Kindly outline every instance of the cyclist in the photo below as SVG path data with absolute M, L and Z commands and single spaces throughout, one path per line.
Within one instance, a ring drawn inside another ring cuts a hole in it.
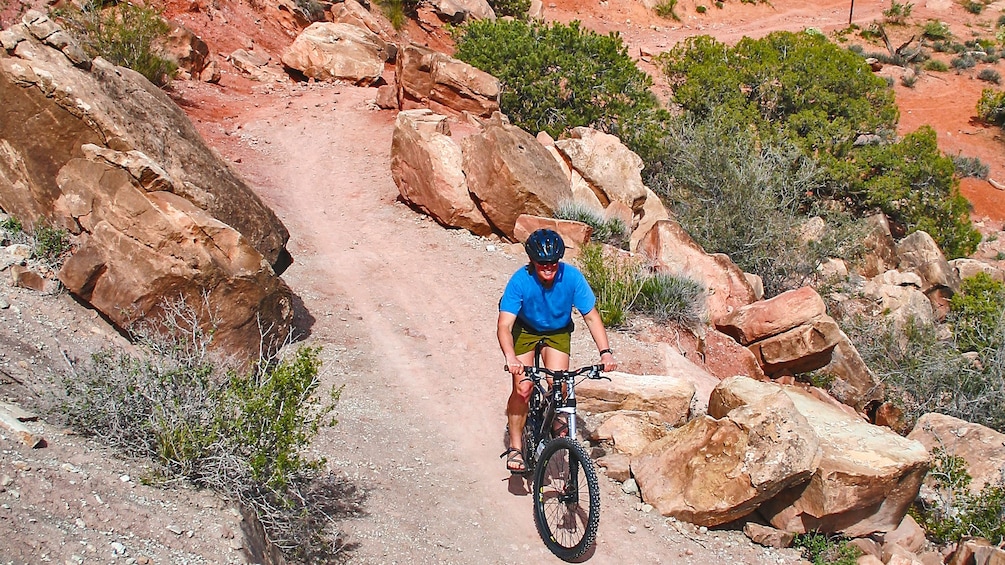
M 617 367 L 600 314 L 595 307 L 596 298 L 585 278 L 576 267 L 560 261 L 565 251 L 564 241 L 558 233 L 549 229 L 539 229 L 531 234 L 524 246 L 530 262 L 511 276 L 500 301 L 497 328 L 497 337 L 512 378 L 512 390 L 506 407 L 509 435 L 509 447 L 500 457 L 507 457 L 506 466 L 513 473 L 526 472 L 522 454 L 522 432 L 527 414 L 532 384 L 523 377 L 524 366 L 533 364 L 535 343 L 543 340 L 546 344 L 542 352 L 544 367 L 554 370 L 568 370 L 570 365 L 571 335 L 573 330 L 572 311 L 574 306 L 581 313 L 601 356 L 605 369 L 611 371 Z

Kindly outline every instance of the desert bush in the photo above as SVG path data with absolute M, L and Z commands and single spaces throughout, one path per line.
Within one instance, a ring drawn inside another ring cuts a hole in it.
M 979 273 L 962 281 L 960 292 L 955 294 L 950 300 L 950 319 L 957 345 L 961 350 L 978 352 L 985 361 L 994 351 L 1005 348 L 1005 284 L 995 280 L 985 273 Z
M 572 201 L 560 202 L 553 216 L 560 219 L 576 221 L 587 224 L 594 229 L 590 239 L 620 248 L 625 248 L 628 243 L 628 229 L 623 220 L 617 217 L 605 218 L 603 214 L 583 204 Z
M 897 143 L 862 147 L 852 155 L 853 166 L 848 168 L 856 176 L 846 178 L 848 193 L 865 208 L 875 207 L 883 211 L 897 228 L 905 234 L 920 230 L 928 232 L 949 258 L 963 257 L 973 252 L 980 241 L 980 235 L 970 221 L 970 204 L 958 191 L 958 181 L 952 159 L 940 153 L 936 141 L 935 131 L 927 125 L 909 134 Z
M 156 43 L 167 35 L 170 30 L 167 23 L 156 9 L 123 2 L 106 8 L 97 0 L 86 0 L 79 9 L 73 6 L 57 12 L 56 16 L 68 31 L 77 38 L 83 48 L 92 56 L 100 56 L 114 64 L 127 67 L 142 74 L 152 83 L 159 86 L 167 84 L 177 67 L 175 63 L 159 55 L 156 50 Z
M 528 19 L 528 14 L 531 4 L 531 0 L 492 0 L 490 4 L 497 17 L 511 17 L 523 20 Z
M 984 68 L 978 72 L 977 77 L 978 79 L 995 84 L 1000 84 L 1001 78 L 1000 73 L 996 70 L 989 68 Z
M 923 37 L 932 40 L 947 40 L 951 38 L 952 34 L 948 25 L 943 22 L 935 20 L 928 20 L 923 27 L 922 33 Z
M 959 541 L 966 536 L 982 537 L 997 545 L 1005 541 L 1005 477 L 984 486 L 979 493 L 972 493 L 969 488 L 972 478 L 966 469 L 966 462 L 962 458 L 948 453 L 939 446 L 933 450 L 932 466 L 927 477 L 933 482 L 934 499 L 920 498 L 917 506 L 911 508 L 911 513 L 934 541 L 945 544 Z
M 940 72 L 944 72 L 948 71 L 949 67 L 946 63 L 940 60 L 930 59 L 924 63 L 923 67 L 925 71 Z
M 660 324 L 675 323 L 695 331 L 708 323 L 707 290 L 704 284 L 683 274 L 674 274 L 659 271 L 643 276 L 637 300 L 633 306 L 633 310 L 651 317 Z
M 956 174 L 962 178 L 966 178 L 971 177 L 976 178 L 987 179 L 990 171 L 990 167 L 977 157 L 966 157 L 959 155 L 952 157 L 953 162 Z
M 70 250 L 69 234 L 65 229 L 57 228 L 44 223 L 36 226 L 33 233 L 32 257 L 43 261 L 51 265 L 58 265 L 61 261 L 62 256 Z
M 1005 126 L 1005 91 L 997 91 L 993 89 L 984 89 L 976 107 L 978 118 L 988 123 L 1001 126 Z
M 641 267 L 638 261 L 628 258 L 606 255 L 602 246 L 598 244 L 588 244 L 581 249 L 577 262 L 585 277 L 596 295 L 597 301 L 596 307 L 607 327 L 616 327 L 624 323 L 639 294 L 642 281 L 639 275 Z
M 679 0 L 661 0 L 654 6 L 654 11 L 659 17 L 679 21 L 680 19 L 675 11 L 678 1 Z
M 617 34 L 603 35 L 581 28 L 579 22 L 546 24 L 538 22 L 529 23 L 499 19 L 473 21 L 458 29 L 456 57 L 495 76 L 502 82 L 501 109 L 514 124 L 530 132 L 546 131 L 555 138 L 572 127 L 586 126 L 610 133 L 614 132 L 617 123 L 631 116 L 652 111 L 660 106 L 650 90 L 652 79 L 636 66 Z
M 315 512 L 340 508 L 350 511 L 353 504 L 342 481 L 321 471 L 323 460 L 308 458 L 303 450 L 322 425 L 335 424 L 330 415 L 341 389 L 318 396 L 319 348 L 300 347 L 286 359 L 262 359 L 245 371 L 227 367 L 207 352 L 211 333 L 201 331 L 193 308 L 180 300 L 164 304 L 162 318 L 136 326 L 134 335 L 143 353 L 134 355 L 108 349 L 95 353 L 87 364 L 65 378 L 58 407 L 61 420 L 83 435 L 98 437 L 108 445 L 131 456 L 150 458 L 157 466 L 157 474 L 146 480 L 189 479 L 195 486 L 212 488 L 222 495 L 254 510 L 266 529 L 267 537 L 291 558 L 311 562 L 312 556 L 337 554 L 341 542 L 333 521 Z
M 968 53 L 960 56 L 954 57 L 950 60 L 951 67 L 958 70 L 963 70 L 972 68 L 976 66 L 977 60 L 970 54 Z
M 325 21 L 325 7 L 317 0 L 295 0 L 295 4 L 298 10 L 304 18 L 311 22 Z
M 918 78 L 918 73 L 904 73 L 901 78 L 901 84 L 906 87 L 913 88 L 917 82 Z
M 960 3 L 966 11 L 972 14 L 978 15 L 982 13 L 985 7 L 985 4 L 981 2 L 973 0 L 964 0 Z
M 788 143 L 758 144 L 750 132 L 713 114 L 708 120 L 685 118 L 668 124 L 664 146 L 666 158 L 658 172 L 650 173 L 647 184 L 663 198 L 685 230 L 707 251 L 726 253 L 744 270 L 761 276 L 767 296 L 800 286 L 813 274 L 820 261 L 828 256 L 845 256 L 850 230 L 836 228 L 834 238 L 815 244 L 800 242 L 799 227 L 815 205 L 806 197 L 820 188 L 818 167 L 794 146 Z M 837 213 L 830 215 L 835 226 L 844 224 Z
M 896 323 L 887 317 L 873 318 L 859 316 L 838 321 L 866 363 L 884 384 L 886 391 L 886 399 L 897 405 L 904 411 L 908 424 L 912 425 L 922 415 L 929 412 L 937 412 L 1005 431 L 1005 393 L 1004 364 L 998 362 L 998 366 L 985 368 L 965 358 L 953 342 L 939 340 L 934 327 L 917 323 L 913 320 Z
M 882 13 L 887 23 L 900 25 L 904 24 L 911 14 L 913 10 L 913 3 L 902 3 L 892 0 L 890 8 L 885 9 Z
M 798 534 L 793 541 L 793 547 L 800 548 L 803 557 L 815 565 L 855 565 L 857 558 L 863 554 L 858 548 L 849 544 L 847 540 L 837 537 L 829 536 L 819 532 L 811 532 L 803 534 Z

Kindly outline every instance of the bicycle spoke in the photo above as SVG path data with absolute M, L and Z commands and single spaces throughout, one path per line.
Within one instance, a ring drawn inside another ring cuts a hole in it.
M 582 447 L 567 438 L 560 438 L 549 443 L 542 455 L 535 477 L 535 520 L 543 540 L 556 555 L 567 560 L 581 556 L 593 543 L 599 519 L 599 490 L 594 469 Z

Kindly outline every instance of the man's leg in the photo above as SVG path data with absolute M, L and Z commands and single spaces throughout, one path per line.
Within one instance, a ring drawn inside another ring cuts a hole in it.
M 506 412 L 509 430 L 509 447 L 522 451 L 523 444 L 522 433 L 527 416 L 529 399 L 533 384 L 522 374 L 512 375 L 512 389 L 508 400 Z M 526 366 L 533 365 L 533 351 L 518 356 L 519 361 Z

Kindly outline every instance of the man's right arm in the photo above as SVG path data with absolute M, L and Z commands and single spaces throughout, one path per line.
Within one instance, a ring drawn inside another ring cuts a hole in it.
M 500 311 L 497 323 L 497 338 L 500 346 L 505 358 L 508 371 L 513 374 L 518 374 L 523 372 L 523 366 L 516 356 L 514 342 L 512 332 L 517 316 L 509 312 Z

